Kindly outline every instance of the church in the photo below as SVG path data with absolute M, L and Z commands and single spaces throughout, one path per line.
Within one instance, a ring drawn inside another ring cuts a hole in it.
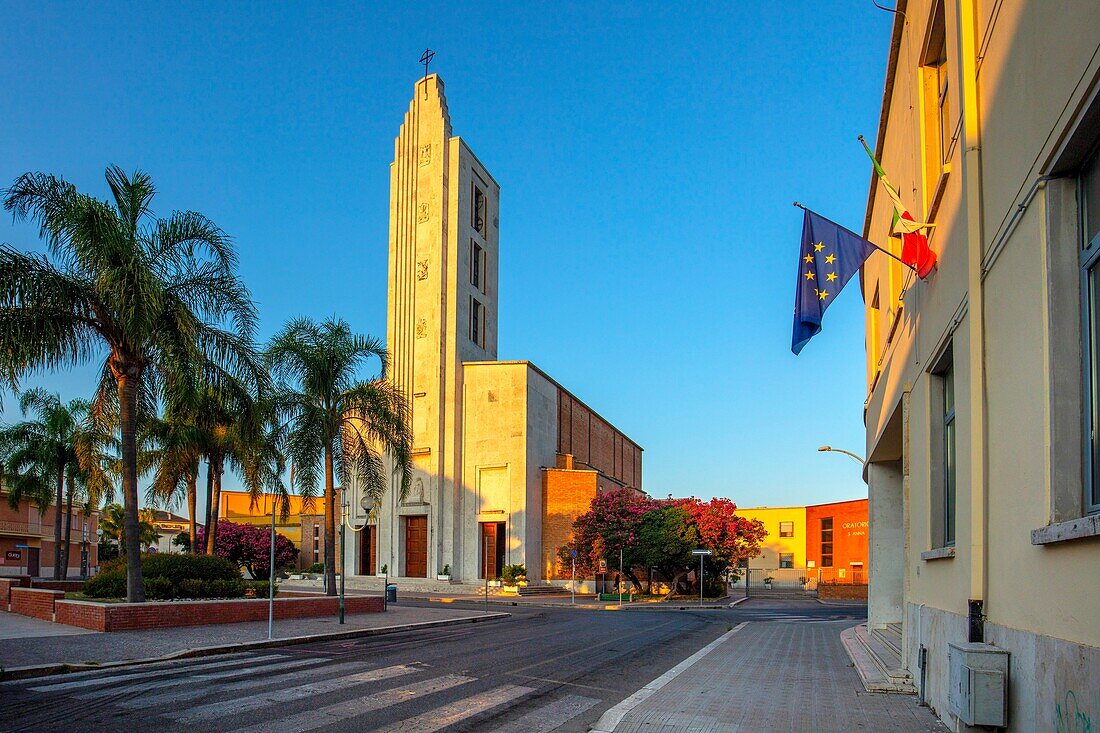
M 449 575 L 452 583 L 473 583 L 498 577 L 505 565 L 523 563 L 531 584 L 569 579 L 557 566 L 557 551 L 568 539 L 573 520 L 585 511 L 598 492 L 620 486 L 642 491 L 642 448 L 530 361 L 497 361 L 499 229 L 500 186 L 462 138 L 453 135 L 442 79 L 431 73 L 418 82 L 396 139 L 390 191 L 387 339 L 391 378 L 405 394 L 411 409 L 414 472 L 403 498 L 395 478 L 380 507 L 374 507 L 351 485 L 348 525 L 357 530 L 348 538 L 344 572 L 349 576 L 387 575 L 407 587 L 436 584 L 438 576 Z

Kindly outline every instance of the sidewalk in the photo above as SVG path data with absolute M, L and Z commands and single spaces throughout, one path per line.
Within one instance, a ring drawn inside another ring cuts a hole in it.
M 850 621 L 819 623 L 744 623 L 605 713 L 593 729 L 593 733 L 697 733 L 779 731 L 890 731 L 894 733 L 938 733 L 947 730 L 927 708 L 918 707 L 915 696 L 866 693 L 841 644 L 840 633 Z
M 0 611 L 0 669 L 53 664 L 106 664 L 168 656 L 194 649 L 267 641 L 267 621 L 103 633 L 75 629 L 73 633 L 59 633 L 59 629 L 74 629 L 62 624 L 54 624 Z M 482 612 L 464 609 L 404 607 L 392 604 L 385 613 L 347 615 L 345 625 L 340 625 L 335 617 L 275 620 L 273 637 L 280 639 L 372 630 L 399 630 L 411 624 L 435 624 L 461 623 L 483 618 L 505 618 L 509 615 L 497 612 L 486 615 Z

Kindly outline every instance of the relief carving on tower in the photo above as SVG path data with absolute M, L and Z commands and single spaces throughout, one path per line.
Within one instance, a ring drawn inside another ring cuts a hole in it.
M 417 477 L 414 481 L 408 492 L 404 497 L 402 503 L 404 506 L 417 505 L 423 505 L 427 503 L 425 500 L 425 487 L 423 478 Z
M 430 165 L 431 159 L 431 143 L 419 147 L 419 152 L 418 161 L 420 166 Z
M 421 260 L 416 263 L 416 279 L 419 281 L 423 281 L 427 279 L 428 275 L 428 260 Z
M 425 338 L 427 335 L 427 322 L 425 318 L 420 318 L 416 320 L 415 331 L 416 338 Z
M 429 205 L 426 201 L 418 205 L 417 210 L 417 219 L 418 223 L 422 223 L 428 221 L 429 217 Z

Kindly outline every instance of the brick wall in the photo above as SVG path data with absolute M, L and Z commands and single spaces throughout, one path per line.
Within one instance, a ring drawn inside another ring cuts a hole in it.
M 817 587 L 818 597 L 824 599 L 867 600 L 867 594 L 868 586 L 865 584 L 819 584 Z
M 548 579 L 569 579 L 571 569 L 560 567 L 557 558 L 558 550 L 567 543 L 572 536 L 572 525 L 577 517 L 588 511 L 597 493 L 597 472 L 590 470 L 543 469 L 543 505 L 544 509 L 542 535 L 544 577 Z
M 29 576 L 9 576 L 11 577 L 0 578 L 0 610 L 10 611 L 10 589 L 18 587 L 29 587 L 30 581 Z
M 79 592 L 83 590 L 84 580 L 66 580 L 62 581 L 54 580 L 42 580 L 36 579 L 31 582 L 31 587 L 39 589 L 56 590 L 67 592 Z
M 593 468 L 632 488 L 641 488 L 641 448 L 613 426 L 566 391 L 559 389 L 558 422 L 558 453 L 572 454 L 577 462 Z
M 11 599 L 11 612 L 16 613 L 53 622 L 55 602 L 64 598 L 64 592 L 58 591 L 17 587 L 10 589 Z
M 117 631 L 267 620 L 268 604 L 267 599 L 242 599 L 186 602 L 152 602 L 140 604 L 108 604 L 80 601 L 57 600 L 57 622 L 100 631 Z M 274 615 L 276 619 L 336 616 L 338 609 L 338 598 L 327 596 L 276 598 L 274 605 Z M 384 608 L 381 596 L 347 596 L 345 600 L 345 610 L 348 614 L 381 612 Z

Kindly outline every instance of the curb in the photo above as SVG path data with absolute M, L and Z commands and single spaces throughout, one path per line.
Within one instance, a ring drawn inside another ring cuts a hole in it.
M 740 604 L 750 599 L 747 595 L 732 602 L 727 606 L 731 608 Z
M 496 612 L 483 615 L 397 625 L 273 639 L 267 639 L 186 649 L 158 657 L 106 662 L 57 663 L 0 669 L 0 681 L 7 681 L 87 671 L 104 670 L 225 654 L 319 642 L 383 635 L 407 631 L 498 620 L 511 617 L 511 613 Z

